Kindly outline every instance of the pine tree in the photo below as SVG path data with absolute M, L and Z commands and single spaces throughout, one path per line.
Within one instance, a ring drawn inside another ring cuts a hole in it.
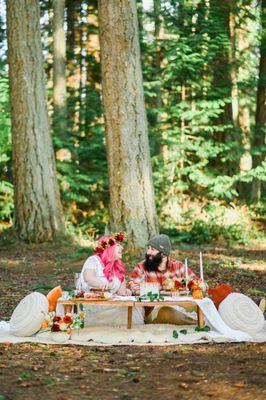
M 65 64 L 66 58 L 66 42 L 64 28 L 64 20 L 65 0 L 53 0 L 53 89 L 54 123 L 54 132 L 61 138 L 65 136 L 67 132 L 67 119 L 66 96 L 66 68 Z
M 12 126 L 12 143 L 13 159 L 15 218 L 15 226 L 20 238 L 34 242 L 39 242 L 50 240 L 65 232 L 62 211 L 56 177 L 55 164 L 48 119 L 45 94 L 43 59 L 41 47 L 41 38 L 39 21 L 40 15 L 39 4 L 38 0 L 23 0 L 19 1 L 7 1 L 7 8 L 8 53 L 10 77 L 10 91 Z
M 128 248 L 131 253 L 137 252 L 145 247 L 148 239 L 157 232 L 157 222 L 154 198 L 149 149 L 147 125 L 144 103 L 138 32 L 138 26 L 136 4 L 134 0 L 99 0 L 99 7 L 100 49 L 101 54 L 104 114 L 106 126 L 107 152 L 109 176 L 111 224 L 113 230 L 126 230 L 128 237 Z

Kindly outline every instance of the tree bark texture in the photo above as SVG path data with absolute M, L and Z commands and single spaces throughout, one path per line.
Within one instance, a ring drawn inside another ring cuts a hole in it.
M 157 218 L 155 206 L 148 137 L 146 113 L 145 111 L 138 31 L 136 4 L 135 0 L 99 0 L 99 7 L 100 46 L 101 56 L 104 113 L 106 128 L 107 151 L 109 175 L 111 226 L 112 230 L 125 230 L 128 236 L 128 249 L 132 254 L 138 252 L 144 248 L 149 238 L 157 233 Z
M 61 203 L 56 178 L 55 163 L 49 127 L 47 108 L 46 104 L 43 59 L 41 47 L 41 38 L 39 22 L 39 0 L 23 0 L 17 1 L 7 0 L 7 20 L 8 52 L 10 80 L 10 92 L 12 127 L 12 140 L 15 212 L 14 224 L 20 238 L 34 242 L 40 242 L 53 239 L 56 235 L 62 235 L 65 231 Z
M 53 12 L 54 10 L 53 19 L 53 92 L 54 118 L 53 122 L 56 135 L 62 138 L 66 136 L 67 126 L 66 92 L 66 42 L 64 28 L 64 18 L 65 0 L 53 0 Z

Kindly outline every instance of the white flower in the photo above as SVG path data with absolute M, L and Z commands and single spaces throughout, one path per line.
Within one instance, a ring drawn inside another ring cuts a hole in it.
M 68 324 L 64 323 L 60 323 L 59 326 L 60 326 L 60 330 L 62 331 L 66 331 L 68 328 Z

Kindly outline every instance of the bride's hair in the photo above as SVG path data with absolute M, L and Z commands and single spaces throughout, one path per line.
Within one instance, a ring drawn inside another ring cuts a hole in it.
M 121 260 L 120 259 L 116 260 L 115 255 L 116 247 L 119 245 L 115 243 L 107 247 L 105 247 L 103 252 L 97 253 L 97 255 L 101 260 L 105 266 L 103 271 L 108 281 L 112 281 L 113 277 L 116 275 L 121 282 L 124 280 L 125 274 L 125 268 Z M 109 238 L 108 236 L 104 236 L 99 240 L 99 244 L 103 243 L 101 242 L 106 242 Z

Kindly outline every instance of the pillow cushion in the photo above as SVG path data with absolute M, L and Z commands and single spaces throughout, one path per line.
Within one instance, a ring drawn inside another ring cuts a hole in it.
M 10 322 L 10 331 L 13 335 L 18 336 L 30 336 L 36 333 L 40 328 L 42 323 L 45 319 L 45 316 L 48 312 L 48 301 L 46 297 L 42 294 L 37 292 L 33 292 L 22 299 L 13 311 Z
M 240 330 L 248 333 L 252 335 L 262 330 L 264 325 L 264 317 L 262 312 L 255 302 L 247 296 L 242 294 L 236 293 L 231 293 L 222 301 L 220 305 L 218 310 L 222 318 L 227 325 L 233 329 Z
M 210 294 L 213 301 L 217 309 L 222 301 L 231 293 L 233 292 L 233 290 L 230 285 L 226 284 L 222 284 L 214 288 L 209 288 L 208 293 Z
M 47 294 L 47 298 L 49 303 L 49 311 L 55 311 L 56 309 L 57 300 L 61 297 L 62 297 L 62 291 L 61 286 L 58 286 L 54 288 Z

